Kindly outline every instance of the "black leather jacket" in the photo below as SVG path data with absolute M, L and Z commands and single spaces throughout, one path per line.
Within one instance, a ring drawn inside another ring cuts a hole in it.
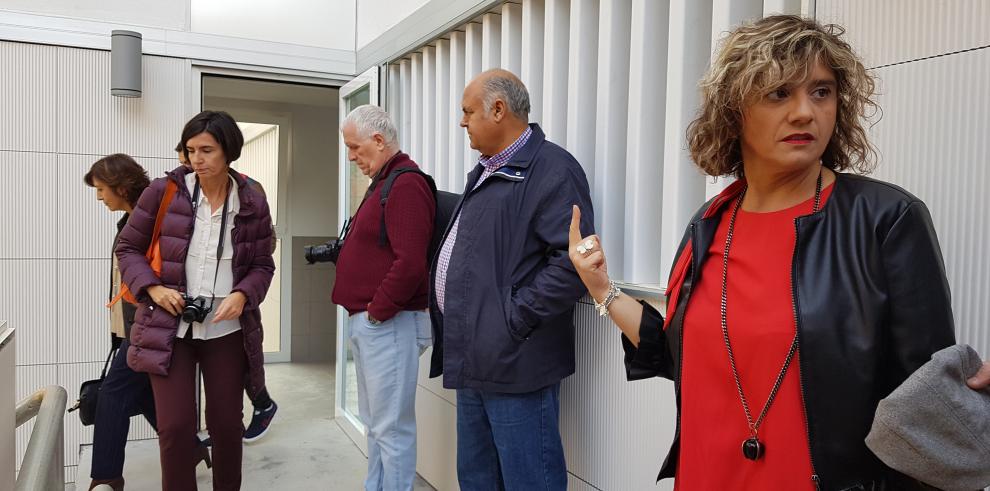
M 919 484 L 885 466 L 863 443 L 870 429 L 879 400 L 886 396 L 935 352 L 955 343 L 949 288 L 937 239 L 926 204 L 897 186 L 864 177 L 838 173 L 831 195 L 821 211 L 795 219 L 797 236 L 792 263 L 794 307 L 796 311 L 800 356 L 800 377 L 814 475 L 808 477 L 822 490 L 920 489 Z M 623 336 L 627 374 L 630 380 L 658 376 L 673 379 L 680 408 L 681 343 L 684 312 L 721 218 L 730 200 L 725 200 L 709 218 L 703 218 L 707 203 L 691 221 L 679 250 L 691 243 L 692 255 L 670 323 L 664 332 L 662 315 L 645 303 L 638 349 Z M 658 479 L 674 477 L 679 447 L 680 427 L 679 416 L 676 436 Z

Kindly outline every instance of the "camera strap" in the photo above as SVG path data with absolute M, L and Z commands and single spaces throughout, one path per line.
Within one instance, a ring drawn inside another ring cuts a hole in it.
M 216 256 L 216 265 L 213 286 L 211 289 L 211 298 L 210 309 L 212 310 L 215 300 L 215 289 L 218 277 L 219 265 L 221 261 L 225 238 L 225 232 L 229 207 L 229 200 L 232 184 L 228 182 L 222 210 L 221 221 Z M 192 198 L 194 220 L 198 212 L 200 189 L 201 189 L 199 178 L 197 175 Z

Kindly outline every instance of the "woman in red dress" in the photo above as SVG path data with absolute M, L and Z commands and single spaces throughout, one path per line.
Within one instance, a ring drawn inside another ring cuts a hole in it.
M 679 416 L 675 439 L 659 477 L 674 479 L 679 490 L 768 489 L 915 489 L 922 485 L 882 464 L 864 445 L 878 403 L 935 352 L 955 343 L 949 290 L 937 238 L 925 203 L 901 188 L 862 176 L 871 170 L 876 156 L 862 122 L 875 111 L 874 81 L 841 35 L 843 29 L 792 16 L 774 16 L 743 26 L 728 35 L 703 82 L 700 114 L 687 130 L 692 159 L 707 176 L 734 176 L 738 179 L 691 219 L 677 254 L 666 292 L 667 318 L 647 304 L 623 295 L 608 278 L 604 252 L 596 236 L 582 238 L 572 226 L 570 256 L 602 315 L 609 315 L 622 331 L 629 379 L 664 376 L 674 380 Z

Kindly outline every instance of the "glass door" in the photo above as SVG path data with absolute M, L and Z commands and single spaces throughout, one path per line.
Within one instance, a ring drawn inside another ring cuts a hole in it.
M 351 439 L 367 454 L 365 429 L 358 416 L 357 384 L 353 356 L 350 350 L 348 312 L 338 305 L 337 312 L 336 395 L 336 414 L 341 426 Z M 358 168 L 347 160 L 347 149 L 341 138 L 339 146 L 339 171 L 340 193 L 338 224 L 341 224 L 356 211 L 370 182 L 368 178 L 361 173 Z M 379 104 L 379 76 L 378 67 L 373 67 L 345 85 L 340 90 L 339 118 L 341 124 L 348 113 L 356 107 L 367 104 Z

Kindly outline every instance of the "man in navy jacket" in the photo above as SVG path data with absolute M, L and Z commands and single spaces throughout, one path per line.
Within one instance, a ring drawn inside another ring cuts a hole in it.
M 564 149 L 548 141 L 537 124 L 528 124 L 530 105 L 527 89 L 515 75 L 503 70 L 490 70 L 479 75 L 464 89 L 461 126 L 466 129 L 472 147 L 482 153 L 478 165 L 468 174 L 466 188 L 431 269 L 430 307 L 435 344 L 430 376 L 443 375 L 443 387 L 457 390 L 458 477 L 461 489 L 566 489 L 567 474 L 559 432 L 559 382 L 575 371 L 573 308 L 585 290 L 568 258 L 568 231 L 572 204 L 590 211 L 582 216 L 581 231 L 585 235 L 593 234 L 593 214 L 588 181 L 579 163 Z

